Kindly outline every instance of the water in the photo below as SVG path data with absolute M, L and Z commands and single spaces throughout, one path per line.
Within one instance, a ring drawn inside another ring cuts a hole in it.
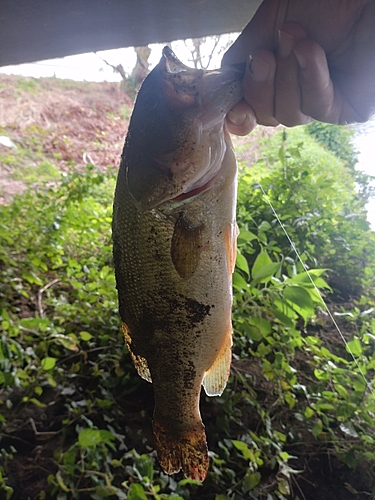
M 371 120 L 363 124 L 357 124 L 353 126 L 355 133 L 353 141 L 354 147 L 359 151 L 357 169 L 362 171 L 369 175 L 375 176 L 375 114 Z M 368 215 L 367 216 L 373 230 L 375 230 L 375 197 L 372 197 L 367 206 Z M 375 179 L 371 184 L 375 187 Z

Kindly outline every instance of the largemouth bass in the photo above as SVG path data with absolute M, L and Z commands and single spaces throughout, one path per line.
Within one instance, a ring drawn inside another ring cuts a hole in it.
M 224 390 L 230 370 L 232 337 L 231 315 L 232 297 L 232 275 L 235 263 L 237 228 L 235 220 L 236 188 L 236 163 L 230 139 L 224 125 L 225 114 L 242 98 L 242 71 L 232 68 L 210 71 L 192 69 L 182 64 L 167 46 L 160 62 L 145 80 L 139 92 L 129 126 L 116 186 L 113 221 L 114 259 L 120 311 L 125 339 L 135 366 L 140 376 L 153 383 L 155 402 L 153 428 L 159 462 L 166 473 L 171 474 L 182 470 L 186 476 L 203 481 L 208 471 L 208 456 L 205 432 L 199 409 L 201 384 L 208 395 L 220 395 Z

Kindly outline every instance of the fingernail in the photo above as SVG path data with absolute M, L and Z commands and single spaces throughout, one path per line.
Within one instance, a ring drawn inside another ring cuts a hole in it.
M 247 114 L 245 113 L 229 111 L 227 115 L 227 119 L 228 119 L 234 124 L 240 126 L 244 124 L 247 119 Z
M 284 32 L 279 30 L 278 34 L 279 36 L 279 44 L 278 48 L 279 54 L 282 58 L 284 58 L 288 57 L 291 53 L 294 45 L 295 39 L 291 36 L 288 34 Z
M 302 69 L 305 69 L 307 64 L 306 57 L 303 55 L 297 53 L 299 52 L 294 51 L 294 53 L 296 57 L 297 61 L 299 65 Z
M 270 73 L 270 66 L 267 62 L 260 58 L 255 55 L 251 58 L 249 66 L 250 74 L 253 80 L 257 82 L 262 82 L 266 81 Z

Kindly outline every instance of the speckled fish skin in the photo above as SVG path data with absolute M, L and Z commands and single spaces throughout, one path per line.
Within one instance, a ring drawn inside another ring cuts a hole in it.
M 202 383 L 208 395 L 221 394 L 225 387 L 230 369 L 232 336 L 231 316 L 232 296 L 232 274 L 235 260 L 237 231 L 235 220 L 236 188 L 236 163 L 230 139 L 224 127 L 224 117 L 228 110 L 242 98 L 242 72 L 233 68 L 211 71 L 190 69 L 179 62 L 170 49 L 165 48 L 160 62 L 145 80 L 137 98 L 123 152 L 115 193 L 113 225 L 114 259 L 120 311 L 125 339 L 138 373 L 153 384 L 155 399 L 153 426 L 159 463 L 168 475 L 183 470 L 185 476 L 204 481 L 208 468 L 208 457 L 205 433 L 199 410 L 199 399 Z

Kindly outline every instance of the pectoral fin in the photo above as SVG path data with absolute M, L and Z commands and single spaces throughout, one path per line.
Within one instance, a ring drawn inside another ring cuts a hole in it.
M 202 248 L 202 236 L 203 224 L 198 225 L 194 225 L 181 214 L 175 224 L 174 231 L 172 238 L 171 249 L 171 256 L 173 264 L 177 272 L 182 279 L 188 279 L 193 275 L 197 268 L 199 261 Z
M 229 375 L 232 355 L 231 351 L 232 343 L 232 330 L 230 326 L 223 345 L 215 361 L 208 371 L 205 374 L 202 384 L 208 396 L 214 396 L 221 395 L 225 388 Z
M 140 377 L 141 377 L 152 384 L 152 379 L 148 365 L 147 360 L 142 356 L 134 354 L 132 347 L 132 340 L 129 329 L 125 323 L 122 323 L 122 328 L 125 340 L 131 356 L 132 361 Z

